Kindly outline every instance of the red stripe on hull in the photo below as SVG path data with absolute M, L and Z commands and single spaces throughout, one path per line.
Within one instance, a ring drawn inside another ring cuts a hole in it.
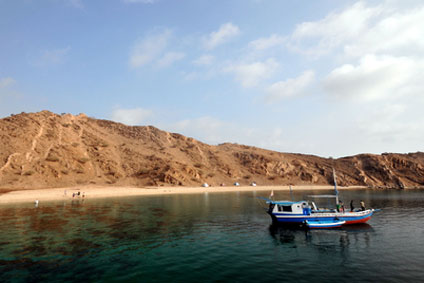
M 370 215 L 369 217 L 357 220 L 346 221 L 345 224 L 345 225 L 348 224 L 355 224 L 364 223 L 368 221 L 371 217 Z

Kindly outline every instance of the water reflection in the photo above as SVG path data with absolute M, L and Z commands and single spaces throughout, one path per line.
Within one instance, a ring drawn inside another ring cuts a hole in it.
M 275 241 L 275 243 L 285 245 L 289 244 L 293 247 L 296 247 L 304 245 L 314 247 L 321 251 L 327 251 L 333 247 L 338 247 L 341 251 L 351 245 L 364 245 L 369 248 L 370 242 L 370 233 L 373 233 L 374 231 L 371 225 L 364 223 L 365 224 L 351 225 L 346 225 L 339 229 L 312 229 L 312 230 L 301 227 L 290 226 L 286 226 L 275 224 L 271 224 L 269 227 L 269 232 L 271 236 Z
M 4 282 L 11 278 L 21 278 L 17 281 L 105 281 L 109 280 L 122 281 L 167 281 L 239 281 L 280 281 L 282 273 L 292 281 L 302 278 L 313 278 L 317 281 L 328 281 L 327 274 L 339 275 L 337 282 L 350 280 L 346 274 L 353 274 L 356 280 L 378 282 L 382 273 L 386 274 L 384 278 L 397 278 L 399 282 L 408 281 L 408 277 L 399 278 L 408 274 L 423 275 L 422 255 L 424 251 L 421 245 L 424 228 L 421 222 L 424 215 L 424 196 L 422 192 L 403 192 L 355 191 L 343 192 L 345 199 L 363 199 L 371 206 L 384 209 L 365 224 L 344 226 L 340 229 L 326 230 L 307 230 L 270 224 L 271 220 L 257 200 L 256 195 L 268 196 L 269 192 L 252 193 L 233 193 L 186 195 L 100 200 L 80 199 L 66 202 L 50 203 L 41 202 L 37 209 L 33 204 L 18 206 L 0 206 L 0 281 Z M 276 199 L 288 199 L 288 193 L 276 192 Z M 395 262 L 405 262 L 409 265 L 396 265 Z M 302 196 L 294 194 L 296 200 Z M 385 266 L 390 266 L 391 270 L 385 270 Z

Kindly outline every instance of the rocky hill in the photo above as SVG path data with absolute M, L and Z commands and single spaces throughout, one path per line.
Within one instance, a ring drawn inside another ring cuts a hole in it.
M 336 159 L 321 158 L 317 156 L 276 152 L 253 147 L 227 143 L 216 146 L 212 146 L 182 135 L 163 131 L 151 126 L 128 126 L 115 122 L 90 118 L 83 114 L 76 116 L 69 114 L 58 115 L 47 111 L 36 113 L 23 113 L 0 119 L 0 187 L 5 189 L 71 186 L 84 184 L 150 186 L 169 185 L 198 186 L 205 182 L 213 185 L 238 183 L 246 185 L 254 181 L 261 185 L 314 184 L 332 184 L 332 166 L 337 170 L 339 186 L 358 185 L 376 187 L 392 187 L 399 188 L 424 186 L 424 153 L 394 154 L 390 153 L 380 155 L 364 154 Z

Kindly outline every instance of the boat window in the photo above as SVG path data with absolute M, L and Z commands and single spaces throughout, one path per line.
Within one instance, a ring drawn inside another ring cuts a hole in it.
M 282 205 L 278 205 L 278 210 L 281 211 L 288 212 L 292 212 L 292 209 L 291 205 L 286 206 Z
M 283 211 L 292 212 L 292 207 L 290 206 L 283 206 Z

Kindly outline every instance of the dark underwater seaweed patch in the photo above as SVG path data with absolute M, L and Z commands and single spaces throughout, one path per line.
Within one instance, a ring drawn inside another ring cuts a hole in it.
M 64 228 L 69 222 L 69 221 L 62 218 L 51 216 L 47 216 L 49 217 L 39 217 L 32 220 L 30 225 L 30 229 L 37 232 L 48 231 L 52 232 L 53 231 L 62 232 Z
M 167 215 L 168 212 L 165 209 L 161 208 L 150 208 L 151 213 L 155 216 L 157 217 L 161 217 Z
M 87 253 L 91 251 L 89 250 L 97 249 L 102 247 L 102 245 L 82 238 L 75 238 L 67 241 L 66 240 L 67 243 L 71 248 L 74 254 L 75 253 L 79 254 L 83 253 Z

